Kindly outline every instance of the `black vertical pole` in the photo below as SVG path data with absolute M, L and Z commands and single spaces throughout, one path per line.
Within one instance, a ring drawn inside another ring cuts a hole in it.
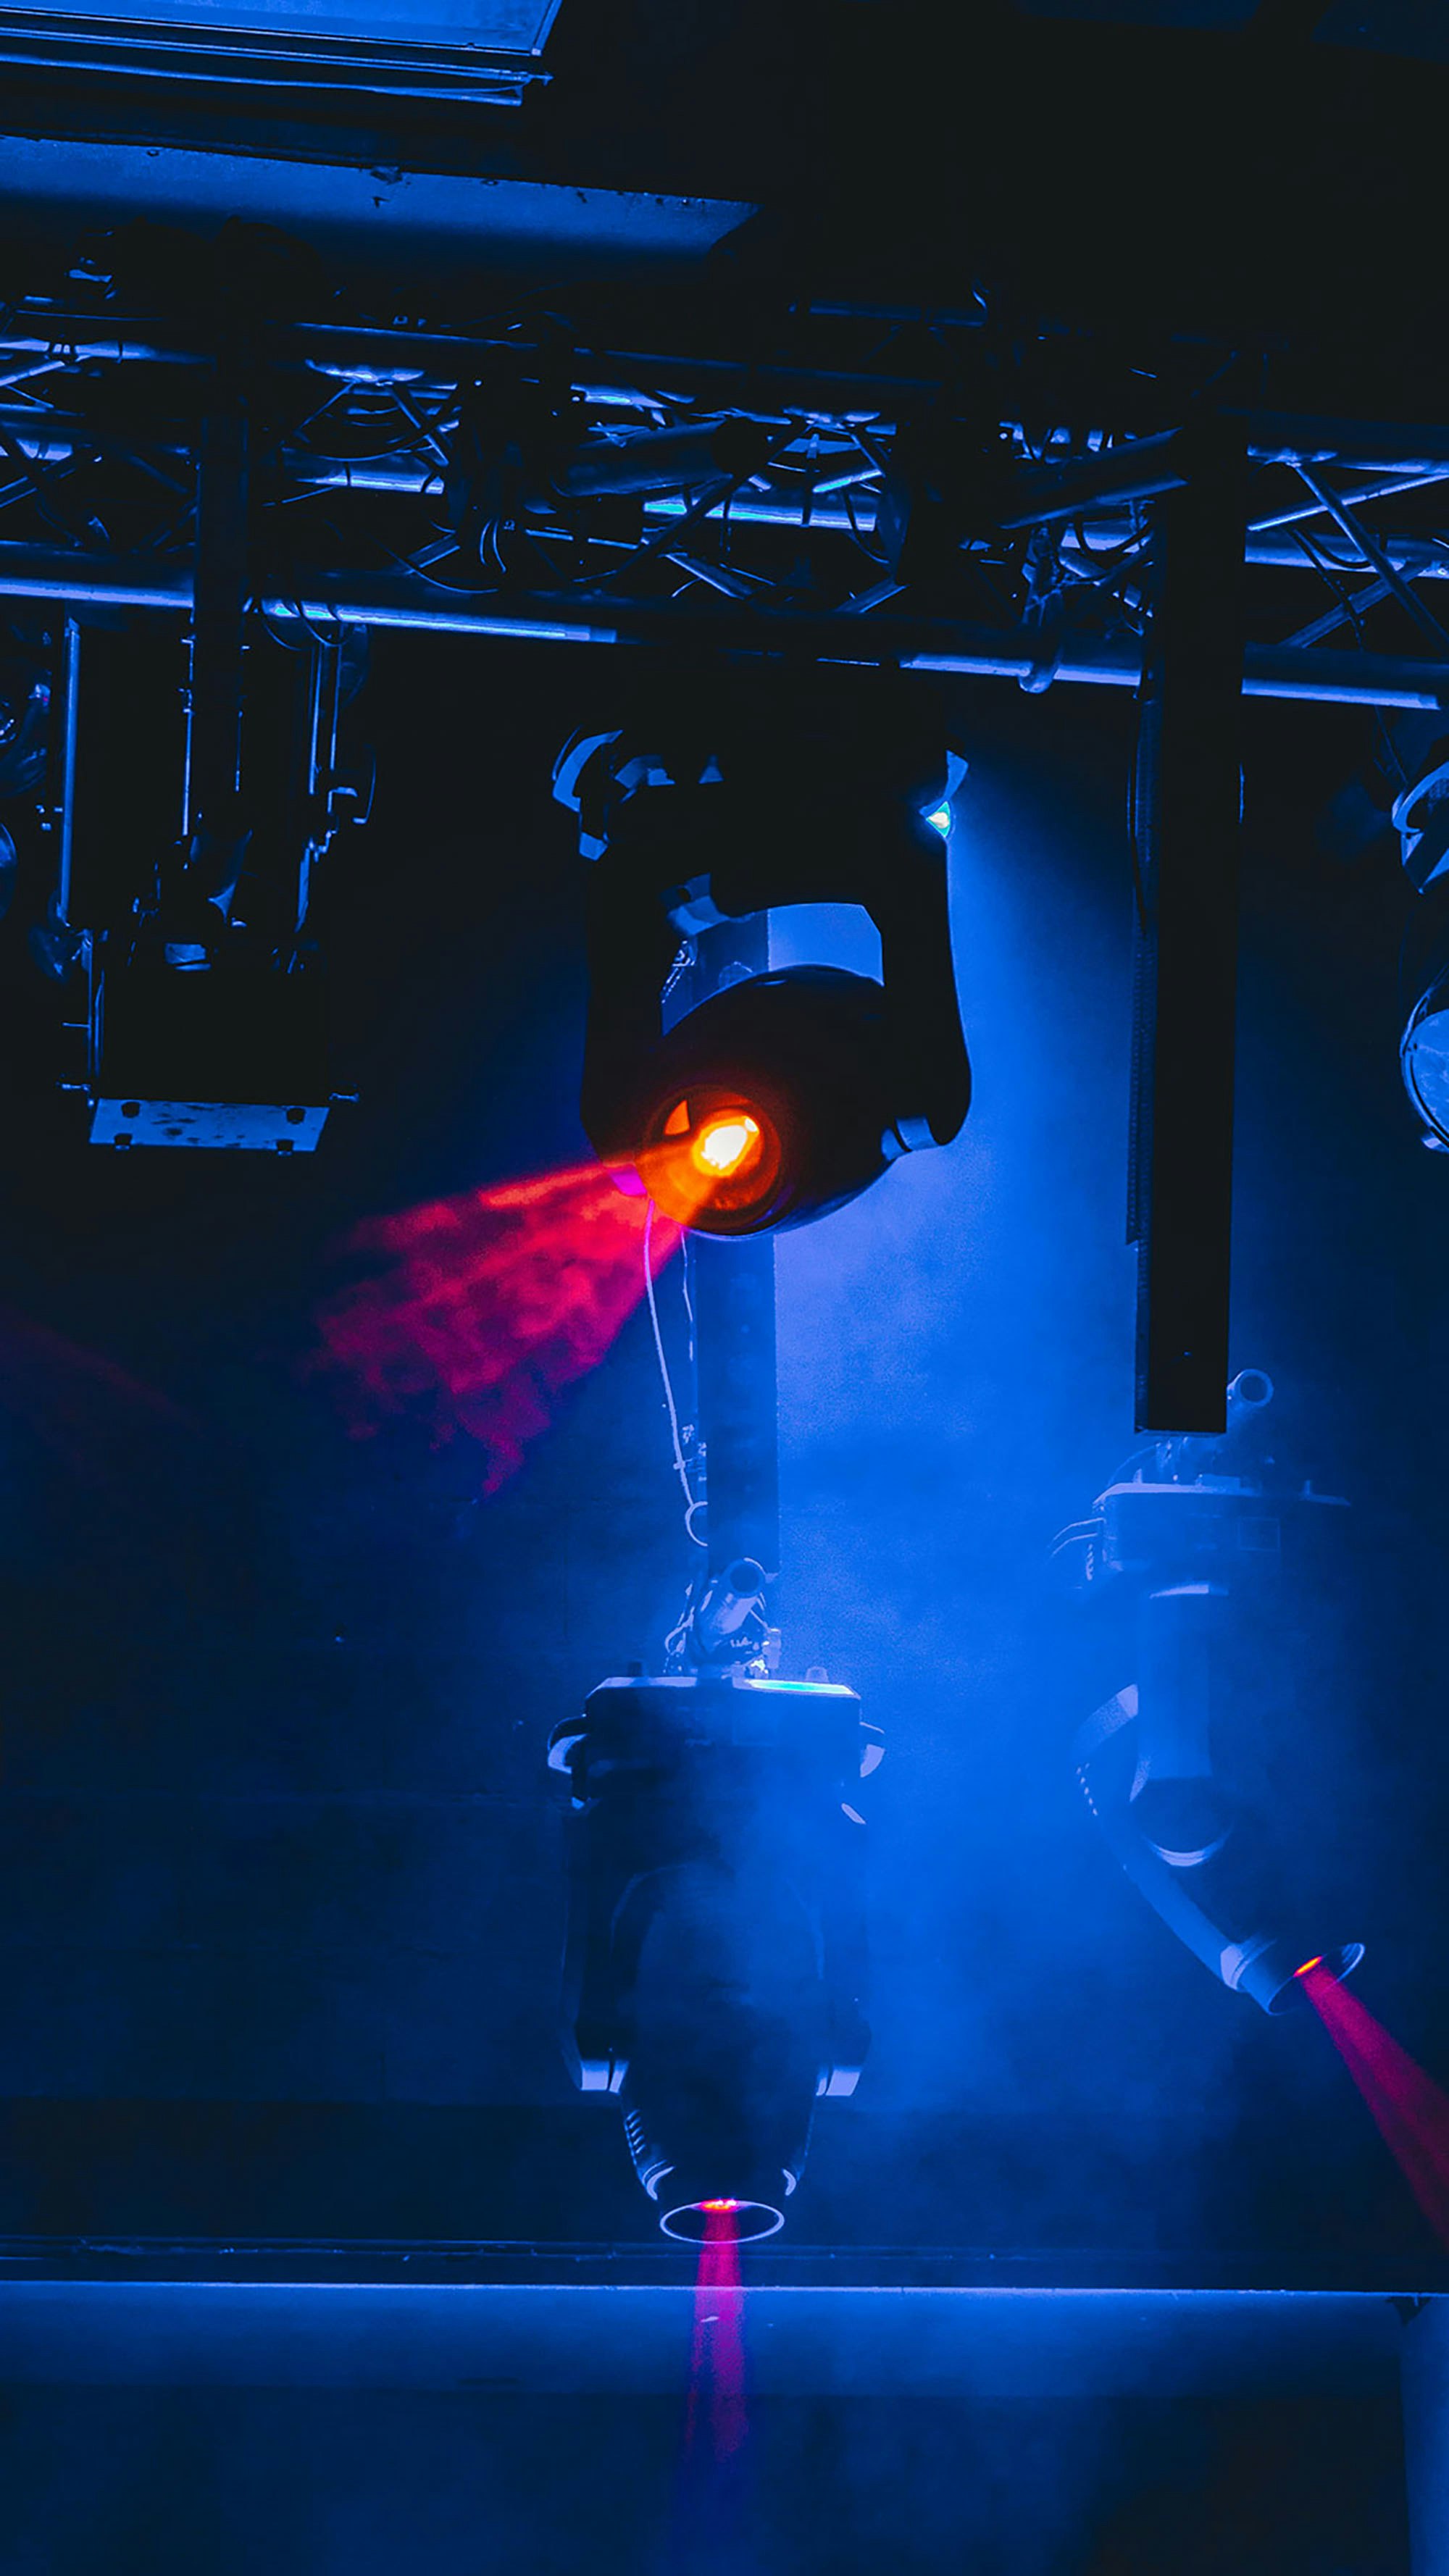
M 778 1442 L 774 1243 L 770 1235 L 725 1240 L 697 1234 L 688 1243 L 693 1307 L 698 1436 L 705 1451 L 709 1572 L 714 1576 L 739 1557 L 754 1558 L 773 1577 L 779 1566 Z M 768 920 L 762 913 L 703 933 L 697 944 L 694 999 L 701 1000 L 743 971 L 761 973 L 768 964 Z
M 190 714 L 186 830 L 225 837 L 233 830 L 241 757 L 244 616 L 248 590 L 249 433 L 245 402 L 224 383 L 203 422 L 199 454 L 193 608 L 190 645 Z
M 1215 427 L 1204 433 L 1189 485 L 1158 504 L 1153 605 L 1134 790 L 1138 933 L 1130 1237 L 1138 1246 L 1136 1425 L 1146 1431 L 1219 1432 L 1224 1428 L 1228 1349 L 1235 1015 L 1241 786 L 1240 740 L 1246 463 L 1243 446 Z

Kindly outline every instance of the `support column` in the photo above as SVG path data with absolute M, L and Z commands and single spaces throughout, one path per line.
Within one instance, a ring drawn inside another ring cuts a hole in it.
M 714 1576 L 739 1557 L 755 1558 L 773 1578 L 779 1567 L 778 1442 L 774 1243 L 768 1234 L 732 1240 L 695 1235 L 688 1240 L 699 1434 L 705 1448 L 709 1572 Z M 762 973 L 768 964 L 768 918 L 763 913 L 707 931 L 698 940 L 694 1000 L 702 1000 L 743 973 Z
M 190 644 L 191 668 L 186 829 L 224 837 L 233 827 L 241 759 L 243 632 L 248 580 L 249 429 L 245 403 L 239 397 L 219 402 L 203 421 L 198 470 L 194 597 Z
M 1242 601 L 1247 462 L 1242 444 L 1214 426 L 1202 433 L 1188 486 L 1158 503 L 1153 602 L 1134 793 L 1138 933 L 1129 1240 L 1138 1246 L 1136 1425 L 1139 1431 L 1222 1432 L 1227 1385 L 1235 1015 L 1241 787 L 1240 713 L 1244 646 Z

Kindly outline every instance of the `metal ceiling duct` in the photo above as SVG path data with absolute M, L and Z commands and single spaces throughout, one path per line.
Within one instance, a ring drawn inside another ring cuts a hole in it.
M 559 0 L 428 0 L 416 11 L 403 0 L 350 0 L 350 5 L 314 10 L 303 0 L 186 0 L 149 0 L 144 12 L 92 0 L 84 7 L 61 2 L 47 9 L 0 8 L 0 62 L 82 72 L 117 71 L 210 82 L 236 80 L 275 86 L 358 88 L 403 97 L 454 97 L 501 105 L 520 105 L 527 86 L 543 77 L 540 60 Z

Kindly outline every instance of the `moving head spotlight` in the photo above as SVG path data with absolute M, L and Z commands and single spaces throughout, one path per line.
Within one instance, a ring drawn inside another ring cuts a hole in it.
M 583 1124 L 602 1160 L 633 1165 L 658 1207 L 678 1223 L 712 1235 L 743 1235 L 811 1221 L 861 1193 L 901 1154 L 954 1139 L 970 1107 L 970 1073 L 952 970 L 944 840 L 928 819 L 964 773 L 916 706 L 908 714 L 872 693 L 853 732 L 771 720 L 675 723 L 648 737 L 622 732 L 573 738 L 555 767 L 554 795 L 579 815 L 581 852 L 593 863 L 587 916 L 591 988 L 582 1095 Z M 812 965 L 743 976 L 666 1023 L 666 1008 L 692 939 L 723 922 L 801 904 L 859 904 L 881 934 L 882 980 Z
M 85 1080 L 66 1086 L 89 1096 L 91 1143 L 109 1149 L 255 1150 L 288 1157 L 315 1151 L 334 1104 L 317 891 L 343 826 L 365 821 L 370 795 L 369 761 L 347 740 L 366 669 L 366 634 L 346 628 L 294 652 L 247 628 L 243 687 L 211 693 L 226 700 L 225 758 L 213 748 L 205 762 L 207 692 L 193 690 L 177 722 L 175 639 L 67 624 L 60 656 L 62 814 L 46 917 L 30 938 L 37 964 L 74 997 L 66 1026 L 86 1026 Z M 193 650 L 193 677 L 209 667 Z
M 1319 818 L 1320 843 L 1335 860 L 1352 863 L 1391 833 L 1396 835 L 1404 874 L 1416 898 L 1399 952 L 1400 1068 L 1406 1092 L 1420 1122 L 1422 1142 L 1433 1151 L 1449 1151 L 1449 720 L 1443 710 L 1407 712 L 1381 727 L 1378 754 L 1338 790 Z
M 1421 899 L 1403 952 L 1406 988 L 1416 994 L 1407 1015 L 1400 1046 L 1401 1071 L 1408 1094 L 1423 1124 L 1425 1143 L 1449 1151 L 1449 740 L 1442 732 L 1442 718 L 1419 719 L 1418 742 L 1406 726 L 1399 735 L 1401 749 L 1418 751 L 1409 762 L 1411 776 L 1391 807 L 1404 868 Z M 1431 725 L 1436 738 L 1425 743 L 1421 731 Z
M 1247 1819 L 1222 1776 L 1221 1724 L 1238 1698 L 1235 1629 L 1239 1603 L 1269 1600 L 1284 1560 L 1313 1545 L 1316 1529 L 1346 1509 L 1341 1499 L 1289 1484 L 1262 1454 L 1263 1418 L 1275 1392 L 1265 1372 L 1249 1369 L 1229 1386 L 1226 1434 L 1159 1441 L 1129 1460 L 1098 1499 L 1092 1517 L 1061 1534 L 1055 1553 L 1074 1562 L 1078 1588 L 1088 1595 L 1125 1598 L 1132 1614 L 1138 1677 L 1100 1706 L 1078 1731 L 1073 1749 L 1079 1784 L 1117 1859 L 1170 1930 L 1226 1985 L 1276 2015 L 1303 1999 L 1300 1973 L 1312 1963 L 1342 1980 L 1364 1955 L 1362 1943 L 1328 1945 L 1316 1928 L 1294 1924 Z
M 777 2232 L 804 2165 L 816 2097 L 853 2093 L 867 2049 L 862 1820 L 848 1801 L 858 1778 L 880 1760 L 878 1731 L 863 1725 L 858 1697 L 844 1686 L 705 1673 L 606 1679 L 550 1738 L 549 1765 L 570 1779 L 568 1928 L 564 1980 L 564 2055 L 580 2090 L 618 2096 L 633 2167 L 669 2235 L 702 2240 L 710 2203 L 731 2202 L 741 2240 Z

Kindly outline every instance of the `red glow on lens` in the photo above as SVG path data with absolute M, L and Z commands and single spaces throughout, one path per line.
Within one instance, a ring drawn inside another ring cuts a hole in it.
M 370 1436 L 390 1417 L 418 1420 L 436 1449 L 463 1434 L 487 1452 L 481 1492 L 491 1495 L 520 1467 L 526 1445 L 547 1429 L 560 1393 L 599 1364 L 644 1292 L 643 1247 L 646 1202 L 619 1190 L 604 1167 L 589 1165 L 417 1207 L 358 1227 L 346 1248 L 372 1263 L 371 1273 L 325 1302 L 316 1318 L 321 1346 L 310 1370 L 331 1376 L 355 1437 Z M 656 1216 L 651 1237 L 651 1266 L 657 1272 L 678 1245 L 678 1228 Z
M 635 1160 L 638 1173 L 659 1211 L 679 1227 L 703 1226 L 730 1231 L 729 1218 L 744 1220 L 767 1205 L 779 1179 L 784 1157 L 780 1134 L 762 1107 L 713 1087 L 678 1101 L 653 1125 Z
M 1294 1971 L 1295 1977 L 1301 1978 L 1306 1976 L 1314 1969 L 1323 1965 L 1322 1954 L 1318 1954 L 1306 1961 Z
M 1442 2243 L 1449 2247 L 1449 2098 L 1366 2008 L 1317 1960 L 1297 1973 L 1428 2222 Z
M 738 2452 L 746 2437 L 740 2260 L 735 2218 L 740 2202 L 721 2200 L 698 2203 L 706 2218 L 706 2236 L 700 2248 L 696 2281 L 686 2433 L 686 2448 L 694 2454 L 703 2449 L 716 2464 Z

